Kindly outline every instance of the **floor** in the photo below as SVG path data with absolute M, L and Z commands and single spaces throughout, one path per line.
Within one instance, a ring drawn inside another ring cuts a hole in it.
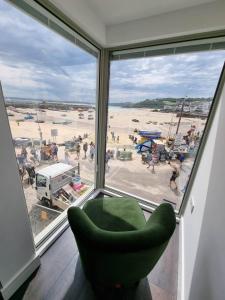
M 71 230 L 68 228 L 44 254 L 41 258 L 41 266 L 33 275 L 14 295 L 10 300 L 85 300 L 92 300 L 96 299 L 89 283 L 85 278 L 82 268 L 78 250 Z M 128 290 L 125 292 L 120 290 L 112 291 L 108 291 L 103 300 L 121 299 L 126 300 L 175 300 L 177 292 L 178 251 L 178 226 L 171 239 L 165 252 L 153 270 L 148 277 L 142 280 L 137 288 Z M 148 217 L 148 213 L 144 214 Z

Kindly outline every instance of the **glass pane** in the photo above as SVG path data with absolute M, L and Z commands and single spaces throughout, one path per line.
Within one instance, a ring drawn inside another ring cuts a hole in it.
M 141 197 L 151 202 L 160 203 L 165 201 L 173 204 L 174 208 L 179 209 L 185 192 L 196 155 L 210 110 L 213 98 L 225 57 L 225 50 L 219 51 L 209 51 L 172 55 L 164 55 L 155 57 L 139 58 L 127 60 L 111 61 L 110 76 L 106 160 L 106 170 L 105 177 L 107 186 Z
M 0 50 L 0 68 L 1 72 L 0 79 L 2 84 L 7 112 L 20 173 L 34 236 L 39 233 L 82 195 L 93 188 L 94 180 L 95 134 L 95 116 L 97 67 L 98 63 L 97 58 L 17 9 L 6 2 L 0 0 L 0 33 L 1 37 Z

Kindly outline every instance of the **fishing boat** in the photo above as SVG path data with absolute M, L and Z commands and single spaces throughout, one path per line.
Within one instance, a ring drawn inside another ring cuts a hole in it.
M 31 114 L 27 114 L 24 118 L 24 120 L 30 120 L 34 118 Z
M 147 139 L 156 139 L 161 137 L 161 132 L 157 131 L 139 131 L 138 134 L 142 137 L 143 137 Z

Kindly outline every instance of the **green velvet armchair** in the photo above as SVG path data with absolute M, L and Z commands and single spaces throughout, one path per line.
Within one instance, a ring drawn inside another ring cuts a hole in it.
M 143 213 L 136 200 L 129 198 L 108 197 L 106 198 L 99 198 L 88 201 L 82 209 L 75 207 L 68 208 L 68 219 L 76 240 L 78 247 L 83 268 L 86 276 L 92 284 L 113 287 L 122 287 L 131 286 L 146 276 L 153 268 L 159 259 L 167 245 L 169 240 L 173 233 L 176 225 L 175 215 L 172 206 L 166 203 L 160 205 L 152 214 L 147 222 L 146 221 Z

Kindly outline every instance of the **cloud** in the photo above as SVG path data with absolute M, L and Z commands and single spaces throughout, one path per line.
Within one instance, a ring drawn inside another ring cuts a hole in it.
M 60 36 L 10 4 L 0 0 L 0 78 L 5 96 L 61 100 L 71 100 L 95 103 L 96 98 L 97 70 L 97 62 L 96 58 Z M 175 55 L 116 61 L 111 61 L 110 80 L 110 102 L 140 101 L 149 98 L 176 97 L 208 97 L 213 96 L 219 77 L 225 57 L 225 51 L 209 51 Z
M 97 63 L 96 58 L 65 39 L 11 5 L 0 0 L 0 34 L 1 38 L 0 47 L 0 80 L 2 81 L 4 94 L 10 97 L 43 98 L 58 100 L 64 100 L 85 101 L 95 102 L 96 94 L 96 75 Z
M 113 61 L 111 64 L 111 71 L 110 76 L 111 80 L 110 91 L 110 102 L 114 102 L 139 101 L 149 98 L 178 97 L 183 97 L 187 96 L 192 97 L 209 97 L 213 96 L 215 91 L 225 58 L 225 51 L 219 51 L 203 52 L 156 57 L 141 58 L 137 59 Z

